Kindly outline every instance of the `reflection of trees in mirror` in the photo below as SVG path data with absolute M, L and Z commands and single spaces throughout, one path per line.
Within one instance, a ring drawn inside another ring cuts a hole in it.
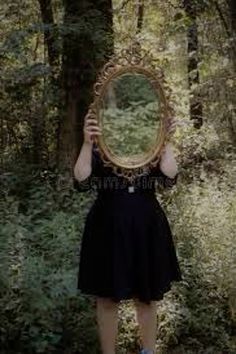
M 112 80 L 109 84 L 104 98 L 105 105 L 108 109 L 110 106 L 115 107 L 122 109 L 126 109 L 130 106 L 130 102 L 135 103 L 145 102 L 145 104 L 157 101 L 158 97 L 153 87 L 146 76 L 136 73 L 127 73 L 129 74 L 124 74 Z
M 101 111 L 103 126 L 103 131 L 104 141 L 115 154 L 123 156 L 128 155 L 128 156 L 147 152 L 154 144 L 156 140 L 158 132 L 160 119 L 159 108 L 158 102 L 156 101 L 144 105 L 143 102 L 129 102 L 129 106 L 125 109 L 120 109 L 112 107 Z

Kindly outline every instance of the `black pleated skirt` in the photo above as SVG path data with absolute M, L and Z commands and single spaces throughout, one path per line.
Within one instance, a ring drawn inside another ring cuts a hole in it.
M 136 298 L 143 302 L 148 303 L 152 300 L 161 300 L 166 292 L 170 290 L 172 282 L 182 280 L 180 267 L 177 257 L 171 229 L 165 213 L 154 193 L 138 191 L 131 193 L 116 190 L 111 192 L 99 193 L 86 218 L 81 242 L 77 288 L 84 294 L 108 297 L 117 302 L 127 299 Z

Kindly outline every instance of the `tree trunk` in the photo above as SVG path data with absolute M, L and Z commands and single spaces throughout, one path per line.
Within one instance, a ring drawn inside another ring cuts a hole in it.
M 235 73 L 236 69 L 236 1 L 234 0 L 228 0 L 228 4 L 230 16 L 230 29 L 232 42 L 231 45 L 231 55 L 234 71 Z M 235 119 L 236 115 L 235 100 L 233 101 L 234 107 L 233 111 L 228 114 L 228 119 L 230 130 L 231 137 L 234 144 L 236 147 L 236 128 Z
M 197 15 L 197 10 L 195 2 L 192 0 L 184 0 L 184 7 L 187 15 L 191 21 L 191 23 L 188 28 L 187 38 L 188 42 L 188 76 L 189 86 L 190 92 L 193 85 L 199 84 L 199 74 L 198 65 L 199 61 L 198 54 L 198 38 Z M 201 98 L 199 94 L 193 92 L 190 99 L 190 119 L 192 119 L 195 128 L 200 128 L 203 123 L 203 110 L 202 105 Z
M 230 16 L 230 24 L 232 43 L 232 48 L 231 53 L 235 71 L 236 71 L 236 1 L 234 0 L 228 0 L 228 4 Z
M 227 0 L 228 10 L 228 17 L 226 18 L 218 1 L 216 0 L 214 3 L 219 16 L 226 33 L 230 41 L 230 49 L 229 54 L 231 59 L 234 66 L 234 70 L 236 71 L 236 2 L 233 0 Z
M 44 38 L 45 44 L 47 47 L 48 57 L 48 61 L 51 67 L 53 68 L 58 62 L 58 54 L 57 47 L 55 42 L 56 38 L 56 28 L 54 22 L 53 12 L 52 7 L 51 0 L 38 0 L 39 2 L 41 13 L 42 21 L 45 26 L 44 34 Z
M 56 25 L 54 22 L 54 18 L 51 0 L 38 0 L 40 8 L 42 21 L 44 26 L 44 45 L 48 55 L 48 58 L 45 58 L 45 65 L 49 64 L 51 71 L 49 79 L 49 83 L 50 91 L 54 94 L 58 89 L 58 84 L 57 79 L 55 73 L 59 63 L 59 53 L 56 42 L 57 38 L 57 32 Z M 38 142 L 34 147 L 35 149 L 34 160 L 41 164 L 43 158 L 42 150 L 48 151 L 48 147 L 45 144 L 45 118 L 47 115 L 47 108 L 44 101 L 45 95 L 45 89 L 46 83 L 44 77 L 44 86 L 42 94 L 42 101 L 37 114 L 37 111 L 34 115 L 35 123 L 34 121 L 32 125 L 34 142 Z M 48 154 L 47 152 L 47 159 L 47 163 L 49 161 Z M 36 53 L 35 55 L 35 61 L 36 59 Z
M 59 136 L 58 162 L 60 169 L 69 169 L 73 174 L 73 168 L 83 141 L 83 132 L 84 118 L 87 112 L 88 107 L 92 100 L 93 86 L 96 80 L 96 76 L 98 71 L 113 52 L 112 25 L 112 9 L 111 0 L 89 0 L 84 1 L 72 0 L 64 0 L 64 23 L 67 33 L 64 37 L 63 44 L 62 69 L 62 74 L 61 81 L 64 92 L 64 108 L 62 112 Z M 93 35 L 96 34 L 96 39 Z
M 143 25 L 144 13 L 144 0 L 139 0 L 138 3 L 137 25 L 137 33 L 140 33 L 142 29 Z

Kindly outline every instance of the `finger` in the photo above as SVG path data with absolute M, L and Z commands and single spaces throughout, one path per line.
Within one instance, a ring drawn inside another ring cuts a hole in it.
M 87 125 L 89 126 L 85 126 L 84 129 L 84 130 L 97 129 L 99 130 L 101 128 L 95 125 Z
M 94 118 L 91 117 L 89 117 L 84 120 L 86 121 L 97 121 L 97 118 L 93 117 Z
M 98 132 L 93 132 L 89 133 L 90 138 L 91 137 L 99 135 L 102 135 L 102 133 Z
M 176 126 L 177 125 L 177 121 L 175 120 L 170 121 L 172 122 L 167 122 L 167 125 L 170 126 Z
M 167 120 L 168 124 L 171 124 L 175 121 L 173 119 L 169 119 Z
M 169 133 L 177 130 L 176 129 L 175 127 L 167 127 L 167 130 L 165 130 Z
M 87 124 L 86 125 L 85 123 L 84 128 L 92 127 L 96 127 L 99 125 L 95 124 L 89 123 Z
M 175 125 L 171 125 L 167 128 L 170 130 L 175 130 L 176 128 L 176 126 Z
M 178 123 L 175 122 L 168 124 L 169 129 L 171 127 L 175 128 L 177 124 Z
M 177 121 L 175 120 L 172 120 L 168 121 L 167 125 L 173 125 L 173 126 L 177 124 Z
M 86 133 L 91 134 L 95 134 L 93 133 L 97 134 L 96 133 L 102 134 L 102 132 L 98 130 L 87 130 Z
M 89 132 L 90 131 L 97 131 L 101 132 L 101 128 L 97 127 L 90 127 L 92 126 L 88 127 L 84 130 L 87 131 Z
M 85 127 L 87 128 L 100 129 L 101 129 L 101 127 L 97 125 L 89 125 Z
M 101 128 L 99 125 L 95 124 L 89 124 L 84 127 L 86 128 L 91 128 L 89 127 L 96 128 L 102 129 Z
M 97 119 L 93 118 L 89 118 L 85 120 L 85 125 L 91 124 L 94 123 L 98 124 L 98 123 Z
M 167 131 L 175 130 L 177 128 L 173 126 L 168 126 L 167 129 Z

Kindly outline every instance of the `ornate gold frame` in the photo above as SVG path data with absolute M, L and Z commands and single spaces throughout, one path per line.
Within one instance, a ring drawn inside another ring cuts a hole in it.
M 143 174 L 158 163 L 160 156 L 163 147 L 170 137 L 171 133 L 169 133 L 168 128 L 169 119 L 173 118 L 174 111 L 170 101 L 171 91 L 164 77 L 164 73 L 160 66 L 155 66 L 153 57 L 148 53 L 141 51 L 137 45 L 121 51 L 119 55 L 113 55 L 109 61 L 104 66 L 99 74 L 97 81 L 94 85 L 94 99 L 89 109 L 85 119 L 92 118 L 96 118 L 100 127 L 102 127 L 102 121 L 99 112 L 103 96 L 110 81 L 115 78 L 124 73 L 137 72 L 146 76 L 150 81 L 161 101 L 160 110 L 161 108 L 161 121 L 160 132 L 156 137 L 156 142 L 151 150 L 146 153 L 140 158 L 120 157 L 115 155 L 104 142 L 103 135 L 96 137 L 95 140 L 99 150 L 101 158 L 106 166 L 110 166 L 117 175 L 125 177 L 131 182 L 135 177 Z

